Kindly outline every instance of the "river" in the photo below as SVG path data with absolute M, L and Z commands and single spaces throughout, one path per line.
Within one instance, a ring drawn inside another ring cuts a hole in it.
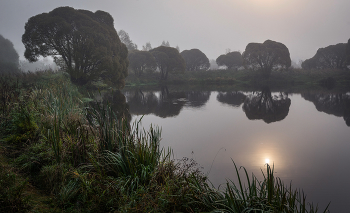
M 331 201 L 330 212 L 346 212 L 350 209 L 349 200 L 350 185 L 348 183 L 350 176 L 350 92 L 314 91 L 308 91 L 296 93 L 291 92 L 271 91 L 269 87 L 264 87 L 259 90 L 249 91 L 190 89 L 160 87 L 151 89 L 142 88 L 130 89 L 123 91 L 133 121 L 138 120 L 143 116 L 141 123 L 144 128 L 148 129 L 150 125 L 157 125 L 162 128 L 162 137 L 161 146 L 172 148 L 176 160 L 184 157 L 193 158 L 216 187 L 220 186 L 228 178 L 236 181 L 236 176 L 233 161 L 239 166 L 244 166 L 249 173 L 254 173 L 257 177 L 262 178 L 261 171 L 266 169 L 266 163 L 274 165 L 276 176 L 281 178 L 287 185 L 292 181 L 292 187 L 303 189 L 307 196 L 307 200 L 319 205 L 322 209 Z

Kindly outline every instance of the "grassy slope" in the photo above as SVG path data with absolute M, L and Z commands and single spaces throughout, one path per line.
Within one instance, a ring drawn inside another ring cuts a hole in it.
M 2 184 L 6 184 L 9 189 L 13 190 L 12 186 L 15 188 L 23 183 L 25 185 L 20 195 L 15 196 L 18 201 L 12 203 L 13 209 L 17 209 L 21 212 L 22 211 L 26 211 L 34 213 L 38 212 L 43 213 L 48 213 L 61 212 L 56 208 L 54 207 L 53 202 L 53 196 L 49 195 L 42 191 L 34 187 L 33 185 L 26 181 L 28 179 L 23 176 L 11 163 L 9 165 L 9 159 L 6 158 L 3 153 L 0 152 L 0 166 L 1 170 L 0 173 L 4 175 L 14 177 L 11 179 L 15 182 L 10 181 Z M 18 205 L 20 201 L 21 205 Z M 1 211 L 1 206 L 0 209 Z

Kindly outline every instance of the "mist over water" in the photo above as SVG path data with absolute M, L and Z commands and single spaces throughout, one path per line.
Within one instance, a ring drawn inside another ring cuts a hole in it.
M 323 208 L 331 201 L 330 212 L 340 212 L 347 208 L 347 194 L 350 189 L 345 183 L 350 174 L 348 163 L 350 158 L 347 152 L 350 148 L 349 138 L 350 136 L 349 123 L 350 98 L 349 93 L 336 94 L 320 92 L 289 93 L 281 92 L 271 92 L 268 87 L 258 91 L 228 91 L 222 92 L 206 90 L 186 90 L 162 88 L 158 90 L 148 90 L 138 89 L 124 92 L 133 120 L 138 120 L 144 115 L 141 121 L 144 128 L 148 129 L 151 124 L 162 127 L 162 137 L 161 146 L 173 148 L 175 160 L 186 157 L 195 159 L 200 165 L 213 183 L 217 187 L 228 178 L 235 180 L 236 176 L 232 160 L 239 166 L 244 166 L 249 174 L 253 173 L 258 177 L 262 178 L 261 171 L 266 169 L 265 163 L 275 166 L 276 176 L 280 177 L 287 185 L 291 180 L 294 187 L 303 189 L 309 201 L 316 203 Z

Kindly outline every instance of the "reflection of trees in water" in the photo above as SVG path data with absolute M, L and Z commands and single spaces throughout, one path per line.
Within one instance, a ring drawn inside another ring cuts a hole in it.
M 158 105 L 154 113 L 156 115 L 163 118 L 168 117 L 172 117 L 177 116 L 180 112 L 182 108 L 185 103 L 186 94 L 183 92 L 174 92 L 170 93 L 167 87 L 163 86 L 161 89 L 160 97 L 159 98 Z
M 139 115 L 152 114 L 163 118 L 168 117 L 172 117 L 177 116 L 185 105 L 193 107 L 199 107 L 204 105 L 208 101 L 210 96 L 210 92 L 196 92 L 192 91 L 188 92 L 173 92 L 169 91 L 167 87 L 163 86 L 159 92 L 144 92 L 137 88 L 133 93 L 128 93 L 126 94 L 130 108 L 130 113 Z
M 156 108 L 158 104 L 158 99 L 154 93 L 150 92 L 145 92 L 145 93 L 138 89 L 137 89 L 133 92 L 135 93 L 127 94 L 128 98 L 128 103 L 130 111 L 131 114 L 144 115 L 152 113 Z
M 102 104 L 106 105 L 110 105 L 111 108 L 113 112 L 114 112 L 118 119 L 123 118 L 125 118 L 130 121 L 131 120 L 131 116 L 129 112 L 129 107 L 127 103 L 126 104 L 126 99 L 124 95 L 118 90 L 110 93 L 105 93 L 102 98 Z
M 350 94 L 316 94 L 304 93 L 300 95 L 306 100 L 313 102 L 315 106 L 318 111 L 337 116 L 338 117 L 343 117 L 348 127 L 349 125 L 350 127 Z
M 233 91 L 231 92 L 219 92 L 219 94 L 217 96 L 217 100 L 222 103 L 224 103 L 230 105 L 234 107 L 240 107 L 241 104 L 245 101 L 246 97 L 242 92 L 237 91 Z
M 210 97 L 211 92 L 209 91 L 188 91 L 190 92 L 186 92 L 188 101 L 187 107 L 188 106 L 196 108 L 199 108 L 205 105 L 209 99 Z
M 287 93 L 279 93 L 279 95 L 272 95 L 270 90 L 268 87 L 264 87 L 261 92 L 255 92 L 247 97 L 245 100 L 242 108 L 246 114 L 247 118 L 251 120 L 255 120 L 262 119 L 264 122 L 269 123 L 283 120 L 287 116 L 289 112 L 289 108 L 291 104 L 291 101 Z

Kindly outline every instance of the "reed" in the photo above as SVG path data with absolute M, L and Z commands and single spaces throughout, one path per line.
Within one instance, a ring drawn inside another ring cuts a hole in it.
M 201 185 L 197 183 L 193 186 L 199 191 L 207 192 L 198 197 L 191 199 L 196 202 L 206 206 L 214 212 L 231 212 L 235 213 L 248 212 L 256 213 L 269 212 L 296 213 L 312 213 L 319 212 L 318 207 L 306 202 L 306 196 L 303 191 L 297 189 L 293 189 L 291 184 L 285 185 L 281 179 L 274 176 L 274 167 L 271 168 L 270 165 L 266 164 L 266 173 L 262 172 L 264 179 L 260 182 L 254 174 L 250 177 L 244 167 L 237 168 L 236 164 L 233 162 L 238 180 L 237 184 L 231 180 L 227 180 L 224 191 L 215 191 L 206 185 Z M 244 172 L 243 176 L 238 172 L 241 168 Z M 328 206 L 321 212 L 328 212 L 329 203 Z

